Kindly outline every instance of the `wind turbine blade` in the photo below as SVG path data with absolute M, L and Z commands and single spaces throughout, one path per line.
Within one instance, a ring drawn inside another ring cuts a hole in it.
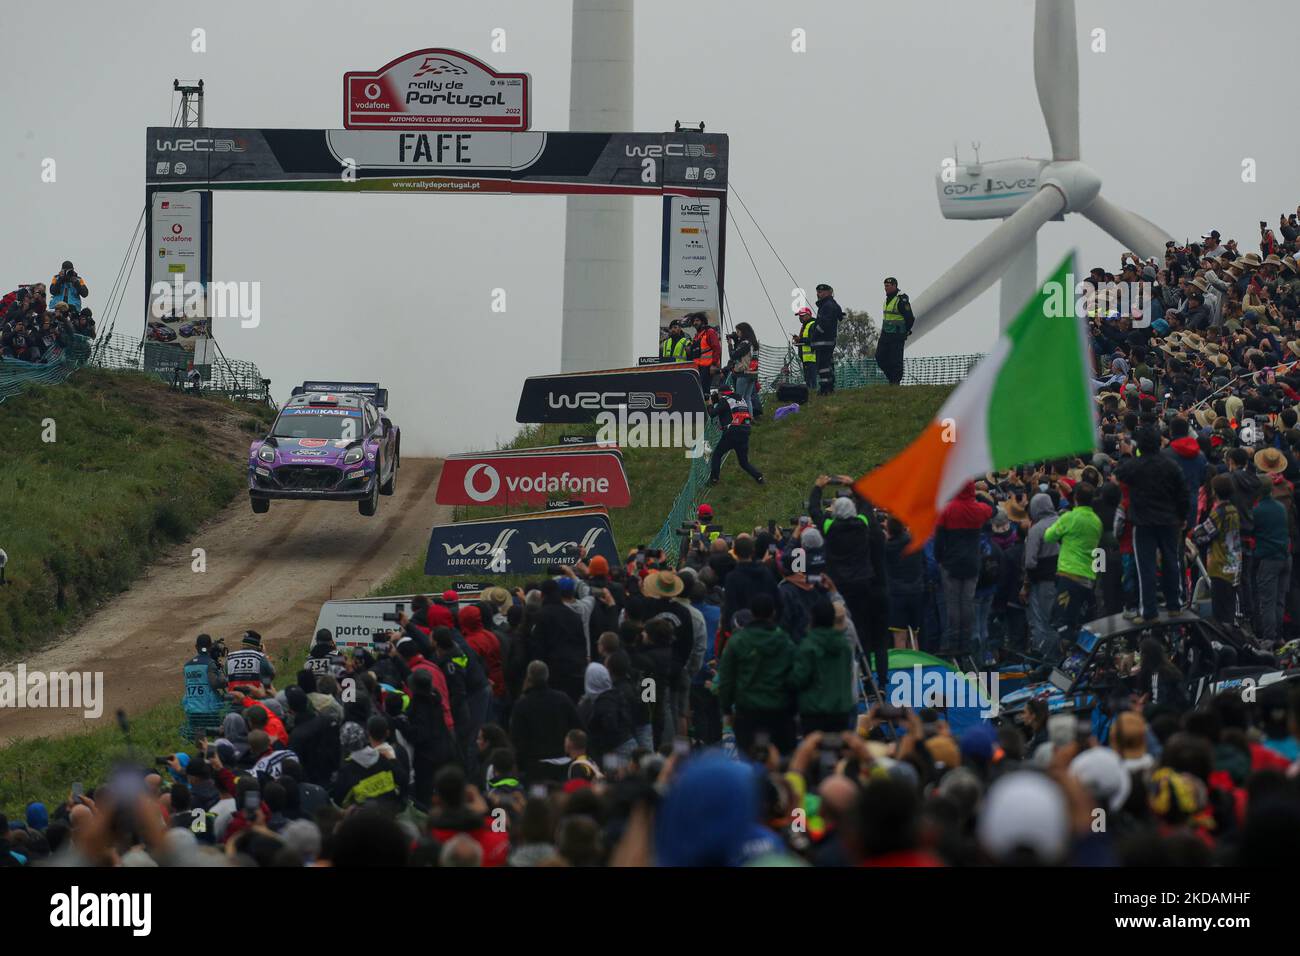
M 1024 245 L 1033 241 L 1037 231 L 1043 224 L 1062 212 L 1065 206 L 1065 198 L 1056 188 L 1048 186 L 1040 191 L 980 242 L 912 302 L 915 319 L 913 332 L 918 338 L 932 330 L 998 280 Z
M 1037 93 L 1049 136 L 1053 159 L 1057 161 L 1078 160 L 1080 156 L 1079 117 L 1079 85 L 1075 6 L 1073 0 L 1036 0 L 1034 35 L 1034 70 Z
M 1145 258 L 1153 257 L 1162 263 L 1166 243 L 1171 237 L 1162 229 L 1140 216 L 1112 203 L 1100 195 L 1081 213 L 1127 249 Z

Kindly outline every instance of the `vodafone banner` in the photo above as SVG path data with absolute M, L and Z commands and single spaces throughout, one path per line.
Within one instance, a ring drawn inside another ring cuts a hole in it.
M 573 451 L 545 454 L 512 453 L 454 456 L 445 460 L 436 493 L 436 503 L 447 505 L 503 505 L 544 502 L 556 495 L 614 507 L 625 507 L 630 504 L 630 490 L 620 454 L 613 450 L 601 451 Z

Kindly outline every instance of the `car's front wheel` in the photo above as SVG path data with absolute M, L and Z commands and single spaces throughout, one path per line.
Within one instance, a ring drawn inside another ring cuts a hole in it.
M 250 498 L 250 502 L 253 513 L 258 514 L 266 514 L 269 510 L 270 500 L 265 498 Z
M 365 499 L 358 502 L 359 513 L 363 516 L 372 516 L 376 514 L 379 502 L 379 483 L 376 477 L 371 494 Z

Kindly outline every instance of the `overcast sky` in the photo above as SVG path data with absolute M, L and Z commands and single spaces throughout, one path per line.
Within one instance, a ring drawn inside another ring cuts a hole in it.
M 730 180 L 801 284 L 831 282 L 842 305 L 881 312 L 881 277 L 891 273 L 914 296 L 995 225 L 942 220 L 933 175 L 956 141 L 964 162 L 978 139 L 983 160 L 1050 152 L 1032 81 L 1032 1 L 847 3 L 837 0 L 657 0 L 636 10 L 636 131 L 668 130 L 676 118 L 730 134 Z M 564 130 L 568 126 L 570 6 L 567 0 L 488 2 L 21 2 L 4 0 L 6 59 L 0 78 L 0 286 L 47 279 L 70 257 L 92 288 L 87 304 L 100 311 L 143 205 L 145 127 L 169 124 L 175 111 L 171 79 L 204 79 L 211 126 L 339 128 L 344 71 L 373 69 L 414 48 L 443 45 L 479 56 L 498 69 L 532 73 L 533 129 Z M 256 361 L 282 399 L 293 382 L 314 376 L 380 380 L 390 386 L 407 453 L 450 452 L 509 438 L 522 378 L 558 370 L 565 200 L 555 197 L 216 194 L 214 278 L 262 282 L 261 327 L 217 329 L 227 355 Z M 1296 90 L 1300 9 L 1279 0 L 1227 6 L 1207 0 L 1081 1 L 1079 7 L 1082 157 L 1102 176 L 1104 194 L 1183 239 L 1216 228 L 1254 248 L 1259 223 L 1300 204 L 1300 131 L 1286 105 Z M 645 199 L 636 204 L 636 354 L 654 350 L 658 307 L 660 204 Z M 729 237 L 726 277 L 733 320 L 749 320 L 765 341 L 780 339 L 777 323 L 734 231 Z M 1073 246 L 1087 263 L 1116 263 L 1121 248 L 1081 217 L 1072 216 L 1039 234 L 1040 278 Z M 928 353 L 982 351 L 996 328 L 996 285 L 923 343 Z M 773 300 L 788 325 L 791 282 L 733 201 Z M 119 315 L 118 330 L 138 333 L 143 322 L 142 260 Z M 505 28 L 508 52 L 490 52 L 491 30 Z M 1257 182 L 1242 183 L 1240 165 L 1247 156 L 1257 163 Z M 191 30 L 206 29 L 207 53 L 191 53 Z M 1088 50 L 1093 28 L 1106 29 L 1106 53 Z M 491 290 L 507 290 L 507 313 L 491 312 Z M 790 51 L 794 28 L 806 30 L 808 53 Z M 57 183 L 40 182 L 45 157 L 57 161 Z

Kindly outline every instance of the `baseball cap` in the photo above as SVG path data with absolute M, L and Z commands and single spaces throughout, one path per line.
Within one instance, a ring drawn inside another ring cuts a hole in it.
M 699 505 L 697 513 L 700 518 L 712 518 L 714 514 L 712 507 L 708 503 Z
M 262 641 L 261 636 L 257 631 L 249 630 L 243 633 L 242 643 L 254 647 L 261 647 Z
M 595 555 L 588 563 L 589 574 L 594 577 L 604 577 L 609 575 L 609 567 L 608 562 L 602 555 Z
M 1007 859 L 1017 851 L 1027 850 L 1044 863 L 1055 863 L 1064 856 L 1069 838 L 1069 813 L 1066 798 L 1057 784 L 1041 773 L 1026 770 L 1013 772 L 1000 777 L 989 789 L 976 829 L 979 842 L 988 853 L 998 860 Z
M 576 587 L 576 581 L 572 578 L 567 576 L 559 577 L 558 584 L 559 590 L 563 593 L 571 593 L 575 591 Z
M 456 591 L 452 589 L 447 589 L 442 594 L 442 600 L 447 603 L 456 603 L 459 597 Z

